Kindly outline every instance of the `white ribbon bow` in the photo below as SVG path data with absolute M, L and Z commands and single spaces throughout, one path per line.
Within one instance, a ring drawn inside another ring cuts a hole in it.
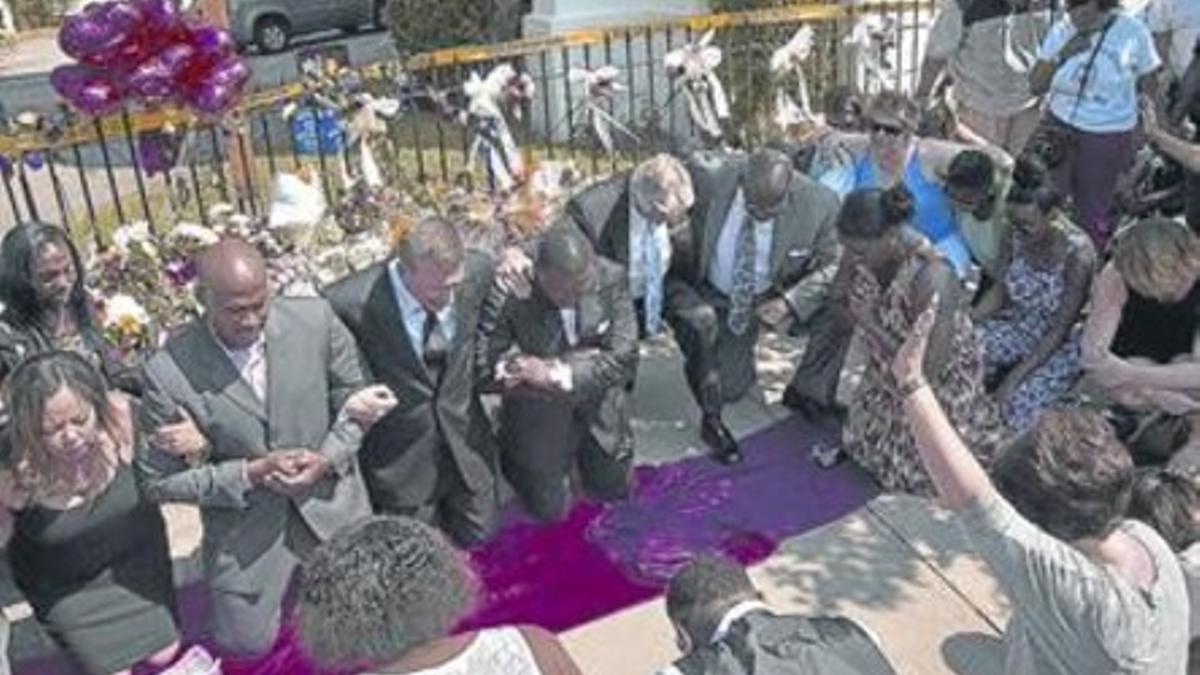
M 477 72 L 472 72 L 463 89 L 468 101 L 465 120 L 474 130 L 468 159 L 469 163 L 482 162 L 488 176 L 489 186 L 492 191 L 507 192 L 516 186 L 524 172 L 523 163 L 509 128 L 507 114 L 520 120 L 522 103 L 532 98 L 534 87 L 532 79 L 526 74 L 518 74 L 510 64 L 502 64 L 495 67 L 482 79 Z
M 898 75 L 896 63 L 892 56 L 897 44 L 897 26 L 894 17 L 874 14 L 864 16 L 857 21 L 851 32 L 843 41 L 845 45 L 854 48 L 854 56 L 863 66 L 865 78 L 862 89 L 865 93 L 874 94 L 884 90 L 895 89 Z
M 721 48 L 710 45 L 716 32 L 709 30 L 698 41 L 667 53 L 663 61 L 669 76 L 682 86 L 688 101 L 689 113 L 694 123 L 713 140 L 719 140 L 722 136 L 721 122 L 730 118 L 730 107 L 727 94 L 715 71 L 722 61 Z
M 606 152 L 612 154 L 615 149 L 612 132 L 614 128 L 637 141 L 637 136 L 618 121 L 604 109 L 604 104 L 611 104 L 617 93 L 626 91 L 627 87 L 619 81 L 619 70 L 613 66 L 604 66 L 597 69 L 571 68 L 568 75 L 570 83 L 583 85 L 583 96 L 577 101 L 574 124 L 578 126 L 583 125 L 590 129 Z
M 815 116 L 812 109 L 806 73 L 803 67 L 813 52 L 814 33 L 811 26 L 805 25 L 800 27 L 787 43 L 775 51 L 771 57 L 770 68 L 775 84 L 775 120 L 778 126 L 785 131 L 796 124 L 815 121 Z M 795 97 L 789 87 L 791 77 L 795 77 Z

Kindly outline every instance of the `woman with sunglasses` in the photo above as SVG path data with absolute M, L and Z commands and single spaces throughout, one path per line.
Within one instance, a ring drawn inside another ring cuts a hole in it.
M 0 518 L 14 581 L 33 608 L 37 621 L 82 671 L 93 675 L 124 674 L 141 662 L 160 669 L 171 662 L 179 645 L 172 574 L 165 523 L 160 509 L 144 497 L 132 466 L 137 442 L 129 400 L 111 390 L 100 373 L 82 355 L 67 351 L 47 351 L 27 359 L 5 380 L 5 401 L 10 414 L 11 453 L 0 473 Z
M 887 189 L 901 184 L 913 195 L 915 206 L 914 228 L 927 237 L 953 265 L 959 277 L 966 278 L 973 264 L 970 250 L 961 233 L 953 207 L 942 181 L 954 157 L 971 147 L 949 141 L 916 137 L 921 112 L 915 102 L 897 93 L 885 92 L 876 96 L 869 102 L 864 115 L 866 135 L 829 131 L 821 140 L 822 144 L 831 142 L 847 153 L 845 171 L 835 171 L 813 177 L 845 196 L 850 190 L 873 188 Z M 993 146 L 982 146 L 1000 169 L 1006 171 L 1010 169 L 1012 160 L 1004 151 Z
M 1011 429 L 1022 433 L 1032 425 L 1040 411 L 1058 402 L 1081 374 L 1081 318 L 1096 264 L 1096 254 L 1089 238 L 1062 213 L 1060 196 L 1050 185 L 1045 167 L 1035 157 L 1019 158 L 1006 199 L 1006 217 L 1012 228 L 1012 244 L 997 280 L 973 310 L 988 377 L 996 386 L 992 393 Z
M 1137 147 L 1134 131 L 1138 123 L 1139 95 L 1154 99 L 1157 87 L 1155 74 L 1162 64 L 1150 32 L 1141 21 L 1120 11 L 1120 0 L 1067 0 L 1067 13 L 1054 25 L 1039 51 L 1038 62 L 1030 76 L 1032 91 L 1047 96 L 1041 136 L 1053 138 L 1060 156 L 1053 172 L 1059 191 L 1073 201 L 1082 227 L 1090 234 L 1098 249 L 1103 250 L 1114 230 L 1113 203 L 1119 176 L 1132 165 Z

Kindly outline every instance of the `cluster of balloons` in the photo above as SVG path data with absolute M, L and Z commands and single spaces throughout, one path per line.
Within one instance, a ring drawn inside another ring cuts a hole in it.
M 129 100 L 151 105 L 171 102 L 185 106 L 202 115 L 215 116 L 225 113 L 237 103 L 251 74 L 247 65 L 237 56 L 234 43 L 228 32 L 183 17 L 172 0 L 109 0 L 88 5 L 80 12 L 67 17 L 58 35 L 59 48 L 77 62 L 54 68 L 50 80 L 56 91 L 81 113 L 94 116 L 110 113 Z

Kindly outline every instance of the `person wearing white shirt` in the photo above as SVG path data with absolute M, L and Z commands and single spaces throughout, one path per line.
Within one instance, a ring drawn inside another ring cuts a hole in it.
M 372 511 L 358 468 L 360 441 L 398 402 L 385 388 L 371 386 L 352 336 L 324 299 L 270 296 L 265 260 L 250 243 L 228 238 L 207 249 L 199 259 L 198 296 L 206 313 L 182 327 L 146 362 L 138 425 L 150 440 L 134 460 L 146 495 L 156 503 L 184 502 L 198 506 L 204 529 L 203 552 L 214 640 L 223 656 L 254 657 L 269 651 L 281 627 L 283 601 L 296 567 L 317 543 Z M 164 423 L 174 430 L 163 435 Z
M 847 618 L 777 614 L 768 607 L 741 565 L 713 555 L 703 555 L 690 562 L 676 573 L 669 583 L 666 593 L 667 614 L 676 632 L 677 644 L 684 656 L 659 671 L 655 675 L 888 675 L 895 672 L 881 651 L 877 639 L 863 626 Z
M 691 176 L 683 163 L 669 154 L 658 154 L 634 168 L 595 185 L 575 196 L 565 208 L 567 217 L 589 238 L 599 255 L 625 267 L 638 318 L 639 335 L 650 336 L 664 332 L 668 326 L 683 350 L 686 381 L 701 412 L 702 439 L 716 450 L 720 459 L 732 457 L 728 450 L 736 447 L 736 441 L 723 420 L 724 398 L 714 377 L 718 331 L 716 321 L 704 311 L 676 301 L 687 296 L 690 283 L 680 272 L 679 265 L 688 263 L 688 215 L 696 200 Z
M 456 222 L 432 216 L 408 225 L 408 233 L 397 245 L 392 256 L 332 285 L 324 291 L 335 311 L 354 335 L 374 377 L 394 392 L 402 404 L 363 439 L 363 476 L 377 512 L 413 517 L 439 527 L 461 546 L 477 545 L 489 536 L 496 521 L 495 440 L 474 383 L 475 328 L 479 310 L 493 282 L 492 258 L 480 252 L 466 250 Z
M 547 522 L 564 517 L 570 508 L 570 475 L 577 466 L 582 486 L 591 497 L 608 501 L 622 499 L 628 494 L 634 450 L 630 403 L 638 359 L 637 320 L 629 290 L 627 271 L 595 254 L 587 238 L 568 223 L 559 223 L 545 232 L 538 241 L 533 273 L 533 287 L 527 297 L 517 297 L 502 283 L 496 283 L 481 312 L 478 330 L 476 380 L 481 391 L 501 393 L 501 464 L 505 475 L 530 515 Z
M 1132 165 L 1136 149 L 1135 130 L 1139 119 L 1139 97 L 1155 98 L 1157 90 L 1156 72 L 1162 64 L 1146 24 L 1121 11 L 1119 0 L 1067 0 L 1068 12 L 1054 25 L 1038 52 L 1038 62 L 1031 74 L 1031 87 L 1035 94 L 1046 94 L 1046 127 L 1052 130 L 1061 159 L 1055 168 L 1055 179 L 1059 192 L 1071 198 L 1078 212 L 1080 224 L 1091 236 L 1099 251 L 1104 249 L 1114 229 L 1113 207 L 1118 177 Z
M 1166 66 L 1170 77 L 1175 80 L 1182 79 L 1193 59 L 1193 55 L 1200 37 L 1200 4 L 1192 0 L 1154 0 L 1148 4 L 1146 12 L 1146 24 L 1154 36 L 1159 55 Z
M 726 401 L 737 400 L 749 392 L 756 380 L 755 346 L 762 327 L 779 331 L 795 326 L 809 331 L 823 304 L 841 254 L 834 224 L 840 204 L 836 193 L 794 170 L 789 155 L 768 147 L 748 155 L 712 153 L 696 156 L 692 173 L 698 196 L 692 219 L 692 244 L 680 269 L 684 282 L 672 287 L 669 302 L 678 314 L 690 320 L 675 332 L 685 356 L 693 352 L 713 355 L 704 362 L 707 370 L 691 375 Z M 736 462 L 741 453 L 735 441 L 705 437 L 717 431 L 706 426 L 701 431 L 705 440 L 720 447 L 718 458 Z M 687 331 L 688 325 L 707 329 Z

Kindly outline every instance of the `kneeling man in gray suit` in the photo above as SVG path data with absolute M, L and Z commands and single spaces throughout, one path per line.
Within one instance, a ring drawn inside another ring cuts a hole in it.
M 150 496 L 158 501 L 198 504 L 203 526 L 203 564 L 211 597 L 212 631 L 218 645 L 232 656 L 254 656 L 270 650 L 280 626 L 281 605 L 297 563 L 321 540 L 371 512 L 355 456 L 364 430 L 389 411 L 396 401 L 384 388 L 368 387 L 353 338 L 323 299 L 269 297 L 264 260 L 250 244 L 228 239 L 211 247 L 201 258 L 198 293 L 206 315 L 182 328 L 145 366 L 146 390 L 139 422 L 151 441 L 137 460 Z
M 534 265 L 534 288 L 529 298 L 510 297 L 503 282 L 496 283 L 481 315 L 477 345 L 478 365 L 477 376 L 483 388 L 503 391 L 501 418 L 503 471 L 531 514 L 545 521 L 564 517 L 570 502 L 569 478 L 577 462 L 584 489 L 593 497 L 610 500 L 626 496 L 633 456 L 633 438 L 629 412 L 629 390 L 635 378 L 638 355 L 638 328 L 626 274 L 620 266 L 597 257 L 587 239 L 572 226 L 559 223 L 541 237 Z

